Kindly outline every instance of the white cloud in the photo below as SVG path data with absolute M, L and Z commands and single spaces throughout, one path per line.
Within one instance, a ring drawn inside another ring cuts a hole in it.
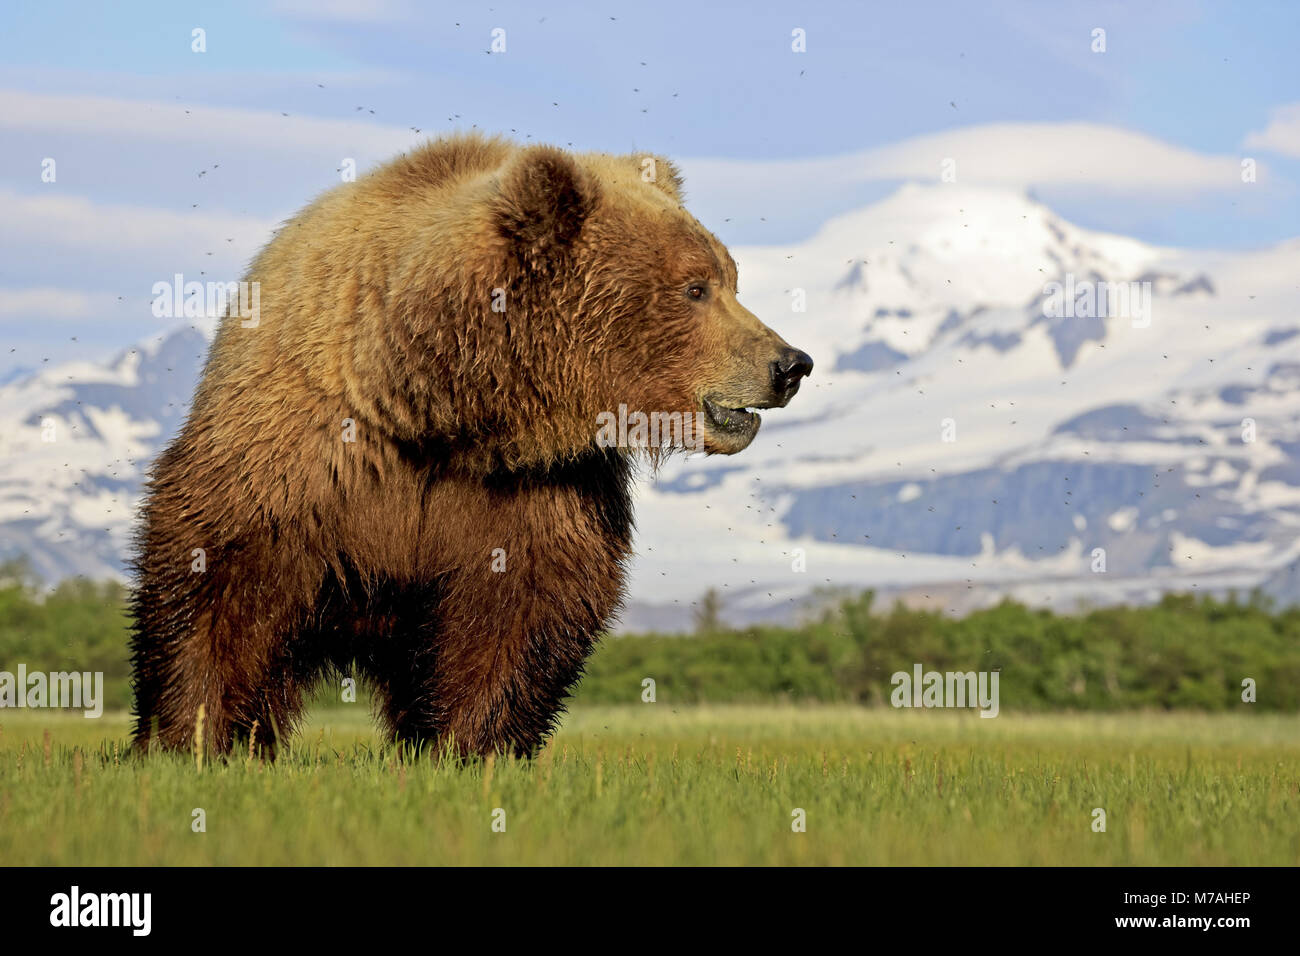
M 173 252 L 177 249 L 233 246 L 235 251 L 244 255 L 264 242 L 274 226 L 272 222 L 223 214 L 182 212 L 140 206 L 94 202 L 83 197 L 59 195 L 33 196 L 0 189 L 0 208 L 4 208 L 6 225 L 10 234 L 20 236 L 29 244 L 41 243 L 137 250 Z
M 114 137 L 142 137 L 166 141 L 209 142 L 281 154 L 286 151 L 325 152 L 334 157 L 342 149 L 363 149 L 383 158 L 409 148 L 423 139 L 409 130 L 362 122 L 282 115 L 276 112 L 219 107 L 179 105 L 87 95 L 42 94 L 16 90 L 0 90 L 0 128 L 74 131 L 79 135 L 106 135 Z
M 95 307 L 92 297 L 80 292 L 64 289 L 43 287 L 22 289 L 0 289 L 0 316 L 19 315 L 27 317 L 70 318 L 85 318 Z
M 1263 131 L 1252 132 L 1245 138 L 1244 147 L 1250 149 L 1261 149 L 1292 157 L 1300 157 L 1300 102 L 1278 107 L 1272 111 L 1269 123 Z
M 1240 184 L 1238 157 L 1201 154 L 1136 132 L 1092 122 L 987 124 L 926 135 L 840 157 L 807 160 L 771 161 L 697 160 L 683 163 L 692 184 L 758 191 L 778 181 L 826 184 L 893 180 L 940 181 L 942 162 L 952 159 L 958 183 L 1022 187 L 1041 186 L 1085 186 L 1113 192 L 1178 193 L 1234 188 Z

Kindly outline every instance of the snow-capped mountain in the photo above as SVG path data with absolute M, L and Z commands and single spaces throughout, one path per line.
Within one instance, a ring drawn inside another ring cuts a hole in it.
M 791 247 L 736 248 L 742 301 L 793 344 L 813 354 L 817 369 L 789 408 L 768 412 L 755 444 L 738 457 L 673 459 L 639 486 L 639 539 L 625 627 L 688 627 L 692 602 L 708 587 L 723 593 L 725 618 L 738 622 L 788 616 L 818 588 L 872 588 L 956 611 L 1004 594 L 1068 609 L 1078 601 L 1144 600 L 1168 589 L 1272 587 L 1284 599 L 1300 599 L 1300 240 L 1250 253 L 1189 252 L 1078 228 L 1023 193 L 947 185 L 904 187 L 886 200 L 830 221 L 812 239 Z M 0 547 L 5 555 L 25 553 L 44 576 L 119 574 L 144 467 L 181 421 L 207 347 L 208 330 L 187 326 L 123 353 L 106 365 L 76 364 L 18 376 L 0 386 L 0 407 L 8 424 L 0 438 Z
M 26 556 L 39 575 L 49 581 L 76 575 L 99 578 L 121 575 L 147 465 L 182 423 L 207 352 L 212 330 L 210 322 L 175 330 L 126 349 L 107 363 L 75 362 L 24 375 L 0 387 L 0 411 L 7 426 L 0 433 L 0 557 Z
M 1224 254 L 1163 249 L 1075 227 L 1026 195 L 998 190 L 910 185 L 876 205 L 839 217 L 798 247 L 737 250 L 743 301 L 794 344 L 814 355 L 818 367 L 789 408 L 770 413 L 754 445 L 738 458 L 678 462 L 663 470 L 640 501 L 642 593 L 664 594 L 682 624 L 691 602 L 706 585 L 720 586 L 733 620 L 753 620 L 800 604 L 813 587 L 875 588 L 956 611 L 1004 594 L 1068 609 L 1079 601 L 1146 600 L 1167 589 L 1271 587 L 1284 599 L 1300 599 L 1294 572 L 1300 542 L 1300 240 L 1258 252 Z

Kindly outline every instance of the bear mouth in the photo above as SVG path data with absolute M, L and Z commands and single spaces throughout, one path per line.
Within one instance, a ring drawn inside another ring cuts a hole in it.
M 718 431 L 734 435 L 743 435 L 756 431 L 762 418 L 755 412 L 743 407 L 731 408 L 705 397 L 703 403 L 706 417 L 710 425 Z

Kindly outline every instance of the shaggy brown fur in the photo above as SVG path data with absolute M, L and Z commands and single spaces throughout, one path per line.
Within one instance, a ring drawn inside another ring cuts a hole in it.
M 409 742 L 453 741 L 460 754 L 531 753 L 548 733 L 601 628 L 620 605 L 632 530 L 630 450 L 597 447 L 597 414 L 619 408 L 693 412 L 785 404 L 811 365 L 735 301 L 736 267 L 724 247 L 681 207 L 681 180 L 666 159 L 586 154 L 469 136 L 437 141 L 324 195 L 280 229 L 246 276 L 261 285 L 261 317 L 255 328 L 233 315 L 223 320 L 185 427 L 155 464 L 137 547 L 133 645 L 138 743 L 189 746 L 201 704 L 207 745 L 220 753 L 257 724 L 260 745 L 291 731 L 307 690 L 327 672 L 355 668 L 376 687 L 390 732 Z M 709 424 L 705 450 L 728 453 L 744 448 L 758 425 Z M 194 571 L 195 549 L 203 549 L 206 569 Z

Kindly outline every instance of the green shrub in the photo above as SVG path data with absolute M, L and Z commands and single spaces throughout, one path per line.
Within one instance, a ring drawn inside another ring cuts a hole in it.
M 796 627 L 753 627 L 737 631 L 710 626 L 694 637 L 655 635 L 606 637 L 592 657 L 575 697 L 578 703 L 635 703 L 641 699 L 643 679 L 654 679 L 659 703 L 810 701 L 880 705 L 889 702 L 891 674 L 922 664 L 927 671 L 1000 671 L 1000 703 L 1007 710 L 1114 710 L 1156 708 L 1220 711 L 1241 706 L 1242 679 L 1256 680 L 1259 710 L 1300 711 L 1300 607 L 1278 611 L 1256 595 L 1245 602 L 1170 594 L 1155 606 L 1103 608 L 1068 617 L 1007 601 L 959 619 L 897 605 L 882 613 L 869 592 L 841 601 L 818 619 Z M 105 708 L 125 708 L 130 704 L 126 589 L 119 583 L 70 580 L 42 594 L 24 564 L 0 564 L 0 670 L 15 671 L 21 662 L 31 671 L 102 671 L 105 676 Z

